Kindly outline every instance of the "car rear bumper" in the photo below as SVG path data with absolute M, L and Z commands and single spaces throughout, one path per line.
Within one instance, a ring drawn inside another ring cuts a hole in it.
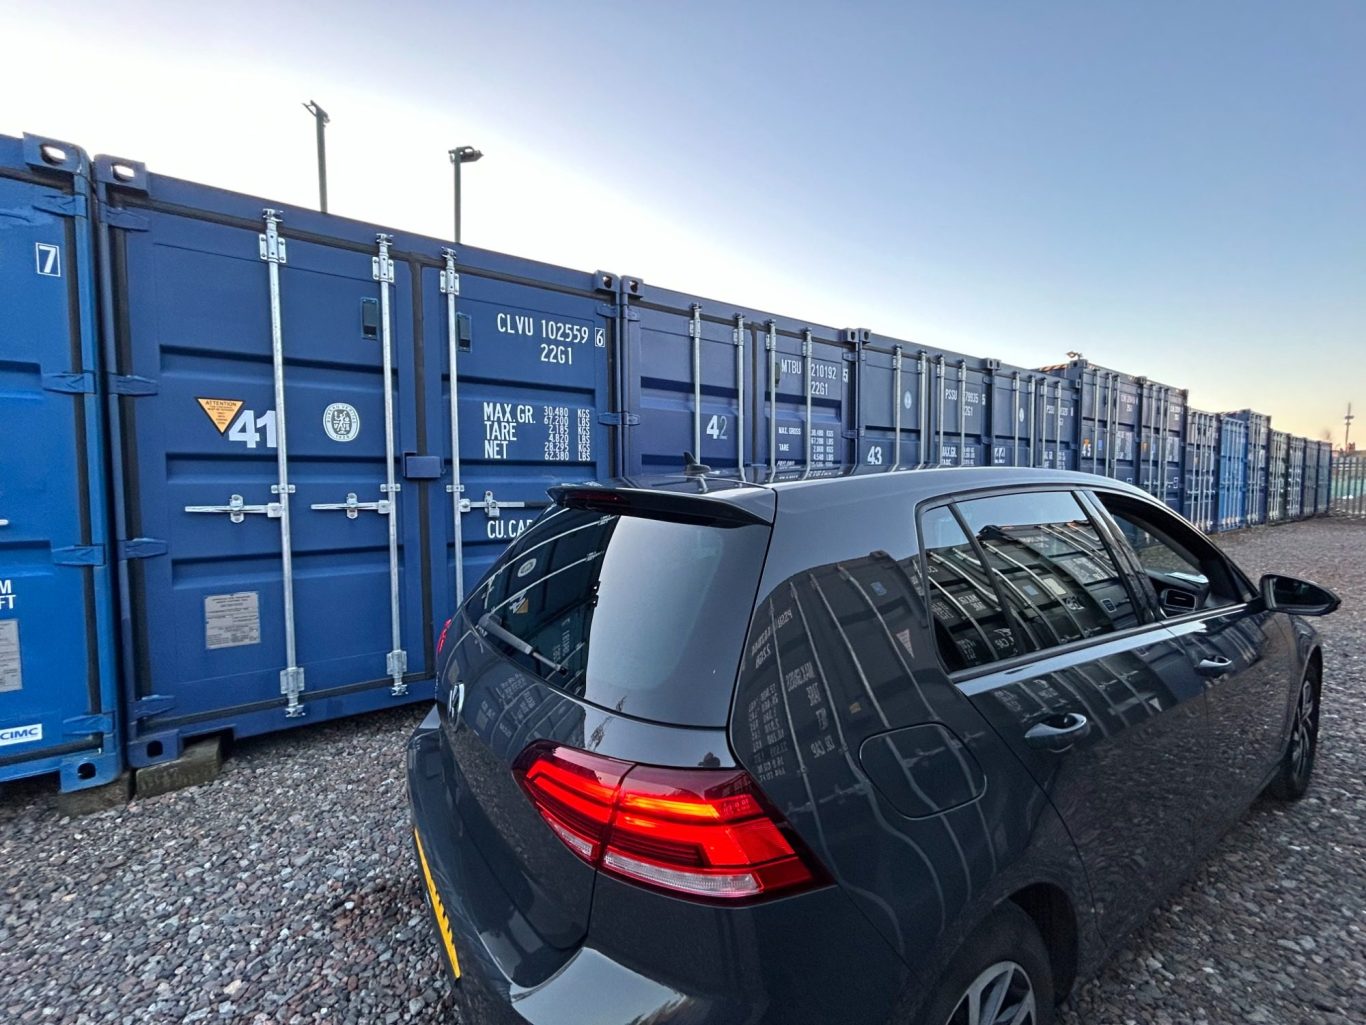
M 613 879 L 600 878 L 594 901 L 595 926 L 576 950 L 551 953 L 560 960 L 551 970 L 539 967 L 536 985 L 519 985 L 511 976 L 520 970 L 508 953 L 522 928 L 516 920 L 490 920 L 481 894 L 498 885 L 477 851 L 465 840 L 449 786 L 442 742 L 434 711 L 408 742 L 407 761 L 417 867 L 428 892 L 434 939 L 444 962 L 453 947 L 460 975 L 455 985 L 464 1020 L 486 1025 L 629 1025 L 647 1020 L 654 1025 L 743 1025 L 884 1021 L 905 978 L 904 965 L 841 892 L 834 887 L 750 908 L 716 908 L 662 896 Z M 529 947 L 526 954 L 543 962 L 547 952 Z

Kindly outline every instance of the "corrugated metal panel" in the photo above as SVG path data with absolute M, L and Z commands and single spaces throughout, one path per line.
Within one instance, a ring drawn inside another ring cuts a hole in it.
M 536 515 L 551 484 L 609 473 L 610 344 L 619 321 L 615 278 L 570 271 L 476 250 L 448 253 L 440 242 L 151 175 L 134 162 L 99 159 L 110 289 L 107 341 L 118 375 L 142 384 L 114 400 L 111 414 L 119 442 L 117 506 L 122 540 L 152 539 L 165 554 L 123 561 L 125 685 L 130 719 L 129 759 L 138 766 L 176 755 L 186 737 L 219 730 L 246 735 L 431 697 L 435 633 L 455 605 L 457 526 L 464 578 L 472 581 Z M 453 478 L 450 368 L 456 362 L 460 483 Z
M 109 564 L 113 558 L 105 508 L 104 435 L 98 393 L 102 386 L 96 327 L 87 155 L 71 144 L 28 136 L 22 140 L 0 137 L 0 413 L 7 443 L 0 448 L 0 780 L 57 771 L 63 791 L 109 782 L 121 769 Z

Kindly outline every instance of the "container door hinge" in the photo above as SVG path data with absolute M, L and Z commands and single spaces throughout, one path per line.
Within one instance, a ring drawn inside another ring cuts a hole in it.
M 159 383 L 150 379 L 135 375 L 116 375 L 110 374 L 108 378 L 108 388 L 113 394 L 134 397 L 143 397 L 157 394 L 159 390 Z
M 640 424 L 640 418 L 638 414 L 626 412 L 608 412 L 599 414 L 598 421 L 601 425 L 618 427 L 625 426 L 636 426 Z
M 167 695 L 149 695 L 133 702 L 130 707 L 130 712 L 133 719 L 144 719 L 153 717 L 169 711 L 176 705 L 174 697 Z
M 305 675 L 303 667 L 299 666 L 285 668 L 280 671 L 280 692 L 288 699 L 285 714 L 289 719 L 305 716 L 305 707 L 298 701 L 299 695 L 305 690 Z
M 95 384 L 95 376 L 92 372 L 47 373 L 42 376 L 42 385 L 44 390 L 62 393 L 75 394 L 94 394 L 96 389 Z
M 378 282 L 393 284 L 395 279 L 393 262 L 386 247 L 378 256 L 372 257 L 372 279 Z
M 277 264 L 287 264 L 287 240 L 279 235 L 277 230 L 258 234 L 259 250 L 259 258 L 264 261 Z
M 150 219 L 145 215 L 136 213 L 124 208 L 107 206 L 102 209 L 101 220 L 105 225 L 125 231 L 136 232 L 143 232 L 150 230 Z
M 120 560 L 142 559 L 156 557 L 168 554 L 168 545 L 166 541 L 159 539 L 147 537 L 137 537 L 118 543 L 118 556 Z
M 103 566 L 105 561 L 104 545 L 86 545 L 51 549 L 52 562 L 56 565 L 69 566 Z
M 66 735 L 108 734 L 114 731 L 113 715 L 109 713 L 99 713 L 68 718 L 63 721 L 63 730 Z
M 407 657 L 405 649 L 395 649 L 386 655 L 386 671 L 393 681 L 390 692 L 392 696 L 398 697 L 406 695 L 408 691 L 407 683 L 403 678 L 407 671 Z
M 44 192 L 38 194 L 31 202 L 31 206 L 38 210 L 60 216 L 71 217 L 88 217 L 88 200 L 83 194 L 69 194 L 58 192 Z

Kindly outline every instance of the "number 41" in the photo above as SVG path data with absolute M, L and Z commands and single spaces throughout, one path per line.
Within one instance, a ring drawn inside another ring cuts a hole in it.
M 277 448 L 276 423 L 276 412 L 272 409 L 266 410 L 261 417 L 257 418 L 253 409 L 243 409 L 225 435 L 230 441 L 243 443 L 250 449 L 255 449 L 261 438 L 258 428 L 264 429 L 266 448 Z

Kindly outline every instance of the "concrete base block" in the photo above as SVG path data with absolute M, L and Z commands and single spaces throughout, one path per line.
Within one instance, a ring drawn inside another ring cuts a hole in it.
M 125 770 L 111 782 L 101 785 L 58 793 L 57 806 L 59 814 L 70 817 L 79 817 L 125 806 L 130 799 L 132 791 L 132 774 Z
M 137 769 L 135 775 L 135 790 L 138 798 L 146 798 L 212 781 L 219 773 L 222 762 L 220 737 L 210 737 L 187 744 L 178 758 Z

